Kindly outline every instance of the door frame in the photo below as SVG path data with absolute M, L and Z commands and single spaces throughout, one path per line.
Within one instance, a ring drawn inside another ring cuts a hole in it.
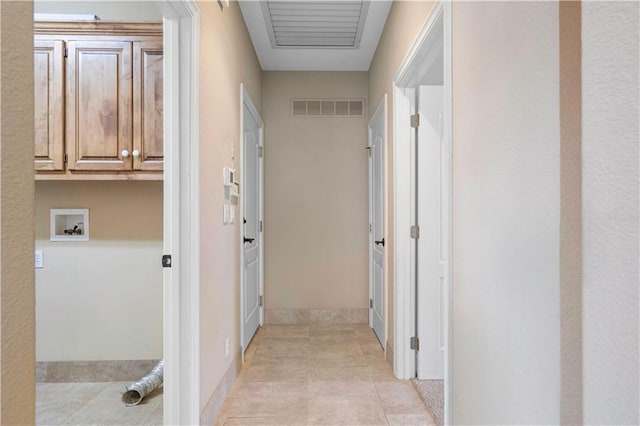
M 369 181 L 368 186 L 369 200 L 368 204 L 369 212 L 369 224 L 370 224 L 368 253 L 369 259 L 369 299 L 373 300 L 373 247 L 374 237 L 371 228 L 373 221 L 373 157 L 371 152 L 372 144 L 372 128 L 375 121 L 382 115 L 383 123 L 383 138 L 382 145 L 384 154 L 382 175 L 383 179 L 382 198 L 383 209 L 384 215 L 383 226 L 385 233 L 388 228 L 386 205 L 386 192 L 384 186 L 386 169 L 385 164 L 386 160 L 388 119 L 388 95 L 385 93 L 377 108 L 368 124 L 368 148 L 369 152 L 368 163 L 369 166 L 368 171 Z M 387 260 L 386 252 L 383 258 L 383 265 L 384 271 L 383 278 L 384 300 L 384 341 L 382 342 L 383 350 L 386 356 L 388 336 L 388 311 Z M 373 327 L 373 313 L 371 307 L 369 309 L 369 327 Z
M 416 370 L 415 352 L 409 348 L 410 337 L 415 336 L 416 314 L 415 273 L 415 252 L 409 230 L 413 222 L 414 194 L 415 188 L 411 178 L 411 172 L 414 162 L 413 145 L 415 141 L 415 131 L 410 126 L 410 115 L 415 112 L 415 89 L 422 75 L 420 64 L 430 59 L 431 46 L 427 42 L 438 20 L 442 19 L 443 33 L 444 94 L 443 147 L 448 159 L 443 165 L 444 178 L 443 183 L 445 187 L 443 205 L 445 212 L 443 219 L 446 258 L 445 262 L 444 339 L 445 348 L 444 371 L 444 424 L 450 424 L 452 420 L 452 323 L 453 319 L 452 300 L 452 155 L 452 3 L 444 0 L 437 0 L 417 37 L 402 62 L 393 79 L 393 121 L 394 137 L 393 141 L 394 183 L 394 235 L 395 241 L 394 274 L 394 372 L 400 379 L 407 379 L 415 376 Z
M 155 4 L 162 13 L 164 26 L 163 38 L 164 144 L 164 199 L 163 252 L 172 256 L 171 268 L 164 268 L 163 281 L 163 354 L 164 360 L 163 423 L 167 425 L 174 424 L 200 424 L 200 418 L 200 282 L 200 237 L 199 176 L 200 112 L 199 97 L 200 69 L 200 13 L 196 0 L 156 0 Z
M 240 131 L 239 144 L 240 158 L 239 162 L 240 174 L 242 177 L 241 185 L 244 185 L 244 126 L 245 116 L 244 111 L 246 106 L 250 114 L 258 124 L 260 129 L 259 134 L 259 145 L 264 151 L 264 124 L 262 119 L 244 84 L 240 84 Z M 260 295 L 264 296 L 264 156 L 259 156 L 258 161 L 260 166 L 259 183 L 259 219 L 263 224 L 263 229 L 259 231 L 256 237 L 259 242 L 259 283 Z M 242 223 L 238 220 L 238 235 L 240 258 L 240 343 L 244 342 L 244 302 L 245 298 L 244 289 L 244 244 L 242 243 L 244 234 Z M 245 197 L 245 193 L 241 186 L 240 190 L 239 205 L 239 215 L 244 211 Z M 259 307 L 260 313 L 259 327 L 264 325 L 264 303 Z M 244 364 L 244 354 L 247 348 L 242 347 L 242 360 Z

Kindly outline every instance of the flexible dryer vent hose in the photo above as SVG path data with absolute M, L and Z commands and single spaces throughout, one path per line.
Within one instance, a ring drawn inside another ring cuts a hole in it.
M 163 384 L 163 358 L 156 365 L 151 372 L 136 382 L 126 386 L 127 391 L 122 396 L 122 402 L 127 406 L 132 406 L 137 405 L 150 393 Z

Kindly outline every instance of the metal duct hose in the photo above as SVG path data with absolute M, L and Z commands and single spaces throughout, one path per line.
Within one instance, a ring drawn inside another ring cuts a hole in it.
M 163 359 L 158 362 L 150 373 L 143 377 L 137 382 L 130 384 L 126 387 L 127 391 L 122 396 L 122 402 L 127 406 L 131 406 L 138 405 L 142 400 L 146 396 L 163 384 L 163 366 L 164 364 Z

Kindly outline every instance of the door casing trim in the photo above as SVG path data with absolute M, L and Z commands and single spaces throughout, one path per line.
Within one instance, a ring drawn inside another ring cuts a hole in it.
M 200 424 L 200 312 L 200 243 L 199 166 L 200 108 L 199 97 L 200 69 L 200 13 L 196 0 L 158 0 L 154 3 L 163 14 L 164 30 L 163 40 L 164 54 L 163 86 L 164 96 L 164 193 L 163 208 L 165 216 L 163 234 L 163 253 L 172 255 L 172 268 L 164 268 L 163 313 L 164 320 L 163 335 L 164 369 L 163 424 Z
M 444 391 L 445 395 L 444 424 L 450 424 L 453 418 L 452 359 L 452 331 L 453 311 L 452 284 L 453 280 L 452 239 L 452 98 L 452 1 L 437 0 L 423 26 L 393 78 L 393 130 L 394 250 L 394 372 L 397 377 L 405 379 L 415 376 L 416 369 L 415 352 L 409 348 L 409 338 L 414 336 L 416 315 L 415 304 L 416 296 L 413 281 L 415 277 L 415 251 L 412 246 L 409 229 L 412 224 L 413 199 L 412 194 L 415 189 L 411 181 L 412 155 L 412 147 L 415 140 L 415 133 L 410 126 L 410 115 L 415 111 L 415 86 L 421 77 L 418 62 L 430 52 L 426 42 L 437 21 L 442 17 L 443 27 L 444 101 L 444 147 L 448 160 L 444 165 L 446 177 L 444 181 L 447 190 L 443 191 L 447 199 L 442 201 L 446 209 L 445 220 L 445 239 L 447 258 L 445 265 L 444 340 L 445 348 L 444 371 Z

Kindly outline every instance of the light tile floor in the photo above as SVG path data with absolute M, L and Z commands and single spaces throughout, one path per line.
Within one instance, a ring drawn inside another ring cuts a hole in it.
M 101 382 L 97 383 L 36 383 L 36 426 L 57 425 L 162 425 L 163 414 L 162 395 L 161 388 L 155 391 L 144 399 L 140 405 L 127 408 L 121 401 L 121 397 L 128 382 Z
M 371 329 L 365 325 L 333 325 L 327 326 L 287 325 L 267 325 L 259 330 L 245 355 L 245 363 L 231 392 L 224 404 L 216 424 L 225 425 L 434 425 L 434 420 L 410 382 L 398 380 L 393 376 L 390 365 L 385 361 L 382 349 Z

